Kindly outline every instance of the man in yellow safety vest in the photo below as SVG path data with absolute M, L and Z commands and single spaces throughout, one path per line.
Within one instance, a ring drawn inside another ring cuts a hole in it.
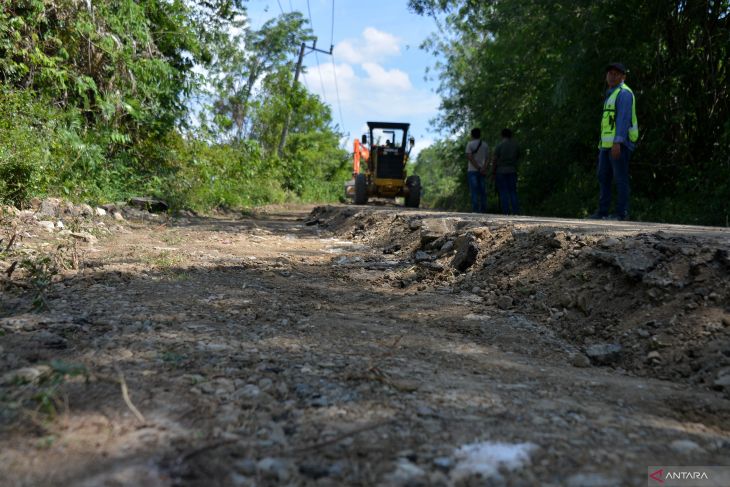
M 606 68 L 606 80 L 608 87 L 604 104 L 601 126 L 601 136 L 599 144 L 598 177 L 600 190 L 598 211 L 589 217 L 595 219 L 627 220 L 629 215 L 629 196 L 630 192 L 628 166 L 638 138 L 638 128 L 635 98 L 631 89 L 624 83 L 626 76 L 626 67 L 621 63 L 611 63 Z M 615 180 L 617 191 L 617 198 L 614 215 L 609 215 L 612 184 Z

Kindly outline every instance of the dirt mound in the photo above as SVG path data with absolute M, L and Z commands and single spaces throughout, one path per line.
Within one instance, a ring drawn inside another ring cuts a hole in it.
M 667 232 L 623 232 L 616 235 L 541 225 L 461 217 L 445 214 L 427 215 L 401 211 L 326 206 L 316 208 L 307 221 L 340 236 L 381 249 L 390 266 L 383 278 L 396 287 L 470 294 L 486 308 L 512 310 L 544 326 L 581 351 L 571 359 L 574 366 L 604 365 L 637 375 L 694 383 L 730 393 L 730 263 L 727 240 L 677 235 Z

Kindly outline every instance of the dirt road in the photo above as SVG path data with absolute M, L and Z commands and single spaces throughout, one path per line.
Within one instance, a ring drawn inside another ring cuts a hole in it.
M 5 271 L 0 318 L 0 486 L 149 486 L 383 485 L 404 486 L 605 486 L 646 485 L 648 466 L 730 464 L 730 232 L 721 229 L 605 224 L 592 225 L 562 220 L 516 219 L 344 206 L 267 208 L 250 214 L 168 219 L 139 214 L 65 219 L 65 229 L 38 222 L 38 215 L 9 213 L 2 218 L 1 268 Z

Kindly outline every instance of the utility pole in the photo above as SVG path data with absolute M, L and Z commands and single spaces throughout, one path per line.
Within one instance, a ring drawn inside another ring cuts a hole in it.
M 316 51 L 325 54 L 332 55 L 333 50 L 333 46 L 332 44 L 329 51 L 320 50 L 316 48 L 317 39 L 314 38 L 312 46 L 306 46 L 306 42 L 302 42 L 299 53 L 294 80 L 292 86 L 292 91 L 296 88 L 301 70 L 304 56 L 305 54 L 305 49 L 310 49 L 310 53 Z M 278 149 L 278 153 L 281 158 L 283 155 L 283 151 L 288 133 L 291 116 L 291 111 L 289 111 L 286 117 L 282 132 Z

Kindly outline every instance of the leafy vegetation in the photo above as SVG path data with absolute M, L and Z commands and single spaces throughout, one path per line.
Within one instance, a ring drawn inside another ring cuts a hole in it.
M 632 219 L 727 225 L 730 209 L 730 85 L 727 60 L 730 56 L 730 3 L 726 0 L 703 2 L 669 1 L 535 1 L 409 0 L 415 13 L 443 13 L 445 27 L 424 46 L 444 55 L 444 62 L 439 68 L 443 101 L 439 124 L 453 134 L 467 134 L 471 126 L 480 126 L 492 148 L 502 127 L 513 128 L 527 155 L 521 169 L 519 190 L 524 210 L 528 213 L 572 217 L 589 215 L 597 205 L 596 146 L 604 86 L 604 66 L 610 62 L 623 61 L 630 70 L 626 83 L 636 92 L 641 139 L 631 162 L 632 194 Z M 424 197 L 429 203 L 466 209 L 463 147 L 466 135 L 454 141 L 446 141 L 420 153 L 418 171 L 426 176 L 423 188 L 433 188 Z
M 97 202 L 120 200 L 137 193 L 166 198 L 177 208 L 238 207 L 294 199 L 334 199 L 341 191 L 346 155 L 338 146 L 339 135 L 333 126 L 329 108 L 316 97 L 292 85 L 294 54 L 310 34 L 302 17 L 295 14 L 282 15 L 254 31 L 246 20 L 243 0 L 213 0 L 202 3 L 158 0 L 103 0 L 83 3 L 76 0 L 0 0 L 0 201 L 21 205 L 32 196 L 58 195 L 74 200 Z M 281 157 L 276 151 L 285 118 L 292 112 L 291 135 Z

